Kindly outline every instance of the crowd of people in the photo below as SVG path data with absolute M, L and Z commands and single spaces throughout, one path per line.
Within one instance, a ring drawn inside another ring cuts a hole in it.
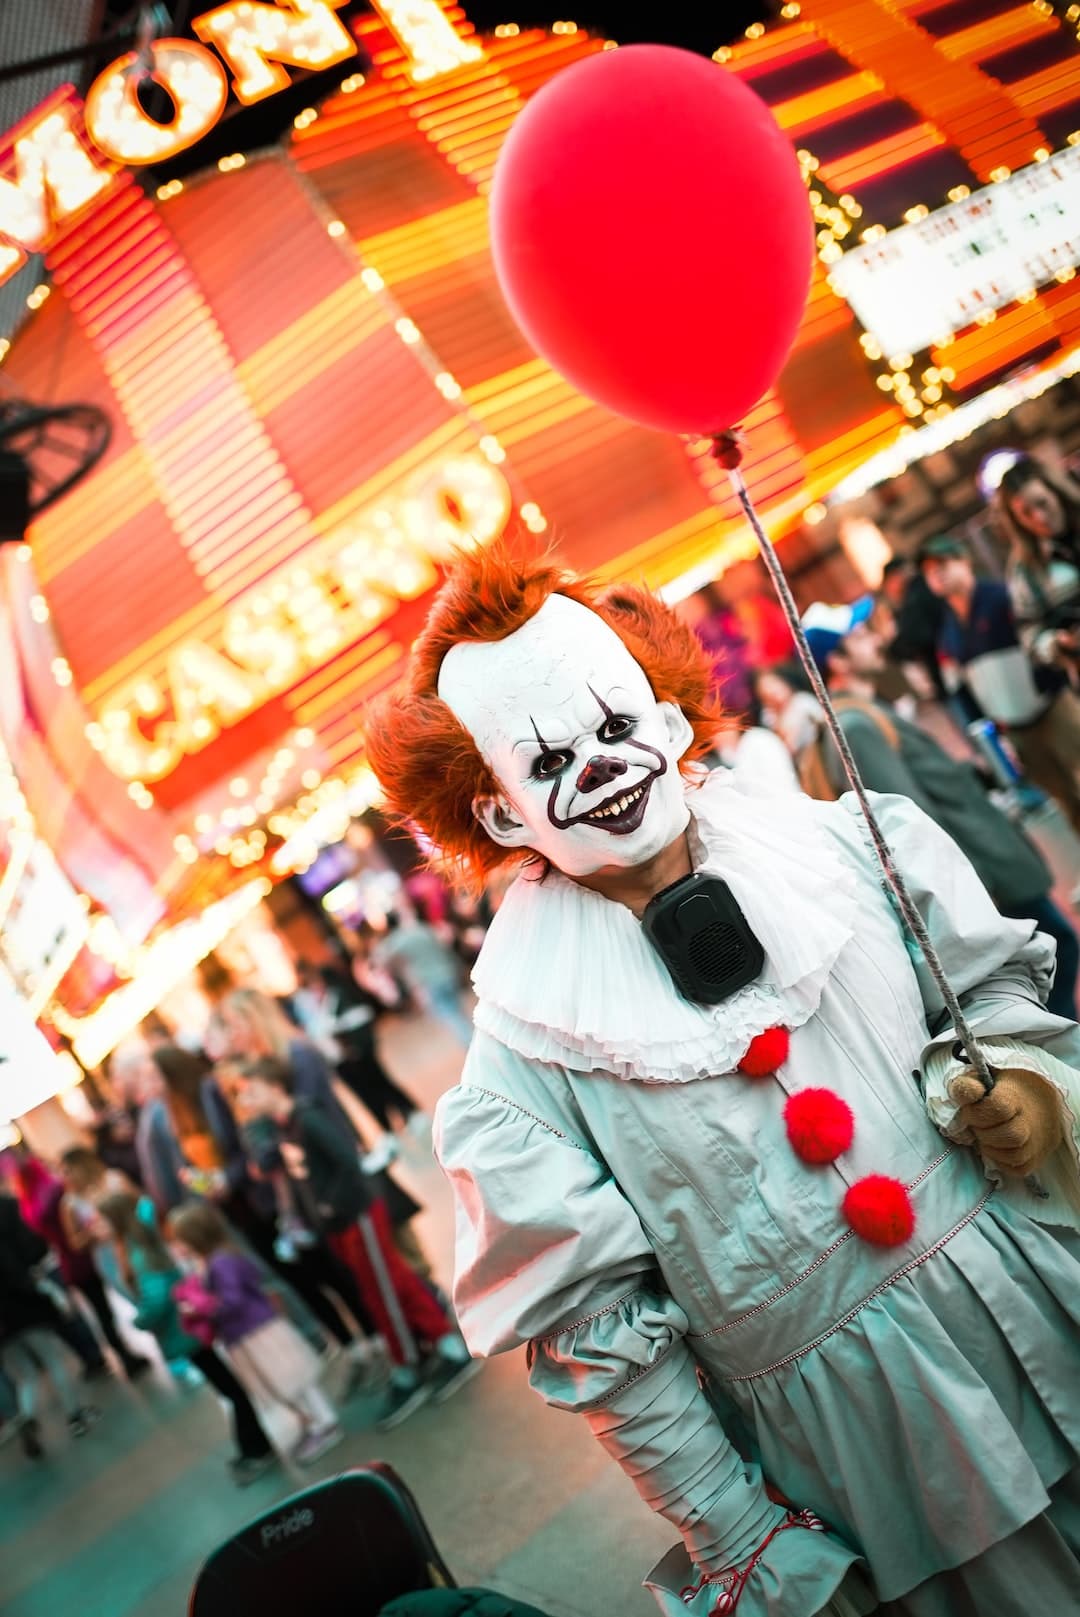
M 1009 553 L 1004 577 L 979 576 L 967 544 L 950 534 L 929 538 L 912 557 L 895 557 L 886 567 L 880 591 L 845 607 L 813 602 L 803 614 L 803 628 L 866 787 L 910 798 L 951 835 L 971 861 L 1003 915 L 1031 919 L 1057 944 L 1057 970 L 1049 1009 L 1075 1020 L 1080 947 L 1074 923 L 1053 896 L 1054 880 L 1045 858 L 1023 828 L 1021 810 L 1051 799 L 1076 831 L 1080 828 L 1080 489 L 1025 455 L 1008 467 L 992 511 Z M 717 755 L 751 791 L 803 790 L 817 799 L 834 799 L 847 789 L 845 770 L 810 685 L 793 654 L 752 670 L 749 724 L 733 723 Z M 985 754 L 972 744 L 971 731 L 983 738 Z
M 328 1365 L 344 1358 L 344 1398 L 360 1391 L 379 1395 L 378 1425 L 393 1427 L 427 1402 L 449 1397 L 477 1371 L 410 1225 L 420 1206 L 394 1176 L 398 1131 L 427 1143 L 431 1127 L 425 1112 L 380 1060 L 377 1025 L 386 1008 L 430 1008 L 465 1045 L 471 1026 L 460 1002 L 461 966 L 437 930 L 411 911 L 388 928 L 385 958 L 354 970 L 347 956 L 329 964 L 299 963 L 297 992 L 281 1000 L 250 987 L 232 987 L 216 1005 L 198 1043 L 151 1023 L 113 1054 L 107 1076 L 109 1104 L 98 1113 L 93 1139 L 47 1164 L 23 1145 L 4 1154 L 0 1184 L 0 1429 L 19 1436 L 27 1457 L 40 1460 L 46 1449 L 39 1413 L 43 1383 L 51 1382 L 74 1436 L 83 1436 L 100 1417 L 85 1384 L 117 1373 L 133 1380 L 152 1371 L 155 1360 L 132 1345 L 122 1317 L 154 1338 L 170 1374 L 183 1386 L 212 1388 L 231 1410 L 233 1478 L 243 1486 L 279 1460 L 274 1432 L 292 1430 L 287 1449 L 297 1464 L 311 1464 L 342 1439 L 342 1427 L 323 1383 Z

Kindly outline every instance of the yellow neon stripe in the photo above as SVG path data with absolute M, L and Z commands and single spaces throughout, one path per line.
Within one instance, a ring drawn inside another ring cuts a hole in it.
M 321 693 L 331 683 L 349 668 L 353 667 L 391 642 L 388 630 L 375 627 L 370 633 L 356 642 L 352 649 L 342 651 L 331 664 L 322 668 L 295 687 L 289 694 L 290 705 L 297 705 Z
M 529 359 L 520 365 L 466 389 L 462 396 L 472 405 L 482 412 L 490 401 L 502 395 L 513 396 L 511 390 L 518 386 L 528 388 L 532 378 L 555 374 L 543 359 Z
M 565 399 L 543 411 L 536 411 L 518 425 L 503 427 L 499 433 L 500 440 L 507 449 L 531 439 L 562 421 L 571 419 L 595 407 L 590 400 L 578 393 L 569 393 Z
M 831 121 L 841 109 L 851 111 L 856 103 L 871 101 L 882 93 L 884 86 L 880 78 L 870 71 L 862 71 L 785 101 L 772 108 L 773 115 L 782 129 L 803 132 L 824 122 Z
M 863 421 L 858 425 L 815 450 L 804 453 L 809 472 L 830 471 L 838 463 L 850 457 L 856 460 L 865 453 L 867 446 L 880 437 L 892 437 L 906 419 L 896 407 L 891 407 Z
M 332 707 L 346 694 L 370 682 L 374 675 L 391 666 L 404 656 L 405 648 L 395 642 L 374 655 L 355 670 L 338 681 L 319 697 L 295 709 L 296 718 L 303 724 L 310 724 L 317 720 L 318 716 Z
M 508 388 L 502 393 L 483 401 L 472 402 L 472 407 L 495 433 L 501 435 L 504 431 L 532 420 L 541 404 L 553 404 L 555 400 L 581 396 L 564 380 L 542 363 L 543 370 L 525 383 L 519 383 Z
M 376 331 L 388 324 L 388 317 L 383 307 L 355 276 L 307 310 L 240 363 L 238 373 L 253 387 L 281 390 L 281 373 L 288 370 L 310 351 L 322 354 L 324 364 L 340 351 L 337 345 L 344 334 L 348 334 L 348 347 L 355 347 Z
M 42 585 L 50 583 L 114 532 L 117 525 L 117 512 L 127 522 L 154 503 L 158 496 L 141 449 L 135 445 L 111 462 L 100 468 L 88 482 L 70 492 L 59 505 L 47 511 L 35 521 L 32 532 L 35 564 Z
M 358 248 L 363 258 L 377 267 L 385 279 L 395 281 L 439 267 L 463 255 L 476 253 L 486 247 L 488 239 L 487 210 L 483 199 L 475 198 L 359 241 Z

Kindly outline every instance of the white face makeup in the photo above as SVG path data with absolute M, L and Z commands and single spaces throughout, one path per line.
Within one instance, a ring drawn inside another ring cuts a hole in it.
M 553 595 L 527 624 L 499 642 L 458 644 L 445 656 L 437 693 L 471 735 L 502 789 L 498 797 L 479 799 L 473 808 L 491 838 L 502 846 L 531 848 L 570 877 L 645 863 L 674 841 L 690 821 L 678 764 L 694 739 L 690 724 L 677 706 L 657 703 L 646 676 L 617 635 L 595 612 L 565 597 Z

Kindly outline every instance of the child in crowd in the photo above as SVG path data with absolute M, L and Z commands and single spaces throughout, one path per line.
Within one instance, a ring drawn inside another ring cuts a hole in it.
M 179 1379 L 186 1379 L 198 1342 L 183 1331 L 171 1289 L 183 1275 L 158 1232 L 153 1202 L 147 1197 L 127 1192 L 119 1192 L 104 1198 L 97 1210 L 115 1239 L 121 1272 L 138 1309 L 134 1322 L 135 1327 L 154 1336 L 170 1370 Z
M 261 1272 L 251 1259 L 231 1245 L 228 1227 L 219 1212 L 207 1202 L 185 1204 L 170 1217 L 169 1231 L 181 1259 L 190 1259 L 198 1271 L 204 1293 L 198 1311 L 227 1350 L 235 1372 L 252 1396 L 287 1407 L 301 1426 L 302 1435 L 293 1455 L 299 1464 L 311 1464 L 339 1443 L 344 1436 L 333 1407 L 318 1386 L 320 1367 L 317 1356 L 293 1325 L 279 1314 L 266 1290 Z M 197 1321 L 189 1321 L 191 1294 L 187 1287 L 181 1303 L 181 1320 L 191 1330 Z
M 123 1284 L 109 1230 L 98 1214 L 98 1203 L 106 1196 L 133 1190 L 133 1185 L 120 1170 L 107 1167 L 94 1152 L 82 1146 L 65 1151 L 59 1166 L 64 1189 L 56 1207 L 55 1235 L 66 1272 L 92 1307 L 105 1338 L 119 1358 L 130 1380 L 150 1371 L 150 1360 L 134 1352 L 121 1336 L 108 1290 L 123 1291 Z
M 38 1286 L 35 1270 L 47 1253 L 46 1241 L 23 1222 L 13 1198 L 0 1194 L 0 1358 L 9 1397 L 13 1385 L 18 1426 L 24 1451 L 30 1459 L 41 1459 L 44 1453 L 39 1422 L 39 1376 L 44 1370 L 62 1403 L 71 1436 L 82 1437 L 100 1417 L 100 1409 L 83 1404 L 68 1369 L 66 1357 L 57 1333 L 59 1314 L 54 1302 Z
M 318 1104 L 294 1094 L 290 1067 L 275 1058 L 265 1057 L 243 1064 L 242 1106 L 248 1116 L 270 1118 L 280 1131 L 282 1156 L 304 1217 L 324 1235 L 334 1253 L 351 1268 L 366 1303 L 386 1339 L 394 1362 L 384 1411 L 378 1423 L 382 1430 L 398 1424 L 431 1396 L 444 1401 L 480 1368 L 469 1355 L 464 1341 L 433 1294 L 395 1249 L 385 1202 L 373 1196 L 358 1159 L 355 1143 Z
M 276 1236 L 273 1250 L 282 1263 L 295 1263 L 299 1252 L 316 1244 L 316 1238 L 298 1215 L 289 1178 L 283 1167 L 263 1167 L 264 1177 L 270 1185 L 274 1199 Z M 238 1113 L 234 1107 L 241 1143 L 248 1158 L 256 1164 L 277 1160 L 278 1133 L 270 1119 Z M 242 1086 L 235 1063 L 224 1061 L 216 1066 L 215 1075 L 226 1096 L 234 1096 Z M 199 1183 L 193 1179 L 190 1186 L 198 1194 L 205 1194 Z
M 183 1380 L 192 1366 L 232 1408 L 237 1451 L 228 1464 L 235 1480 L 244 1487 L 276 1463 L 276 1456 L 248 1396 L 240 1382 L 209 1343 L 184 1330 L 173 1290 L 184 1281 L 182 1272 L 158 1230 L 154 1205 L 148 1197 L 121 1192 L 105 1199 L 98 1210 L 113 1230 L 138 1308 L 135 1326 L 154 1335 L 172 1372 Z

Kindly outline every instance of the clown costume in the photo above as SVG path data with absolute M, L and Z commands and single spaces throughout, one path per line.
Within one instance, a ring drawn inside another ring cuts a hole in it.
M 649 1582 L 669 1616 L 811 1617 L 815 1613 L 945 1617 L 1080 1613 L 1080 1035 L 1044 1009 L 1054 947 L 1028 923 L 1002 919 L 957 847 L 907 799 L 877 797 L 879 821 L 999 1081 L 984 1099 L 921 960 L 909 947 L 855 803 L 747 796 L 696 766 L 716 728 L 706 663 L 690 632 L 644 590 L 598 591 L 549 562 L 519 563 L 501 549 L 465 558 L 440 591 L 415 648 L 406 687 L 372 712 L 368 751 L 392 806 L 480 878 L 510 860 L 524 861 L 475 966 L 476 1032 L 461 1081 L 439 1104 L 435 1142 L 457 1206 L 456 1308 L 472 1352 L 483 1356 L 525 1345 L 532 1386 L 553 1406 L 581 1414 L 648 1503 L 682 1535 Z M 654 896 L 694 873 L 726 881 L 765 957 L 757 976 L 715 1004 L 685 998 L 640 921 Z

